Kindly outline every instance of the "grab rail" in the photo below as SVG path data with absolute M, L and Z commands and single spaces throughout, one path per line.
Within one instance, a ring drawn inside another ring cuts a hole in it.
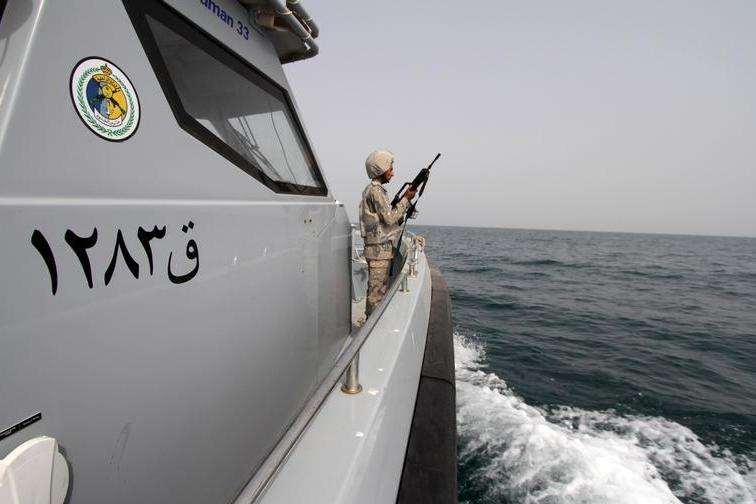
M 342 353 L 329 373 L 312 395 L 289 428 L 236 499 L 234 504 L 250 504 L 256 501 L 261 496 L 321 407 L 333 389 L 339 382 L 352 363 L 359 358 L 359 351 L 372 332 L 379 319 L 396 293 L 401 288 L 406 289 L 407 273 L 402 271 L 396 278 L 388 290 L 382 301 L 377 305 L 362 327 L 358 330 Z M 347 374 L 347 381 L 353 372 L 353 379 L 358 379 L 356 375 L 357 366 L 353 366 Z

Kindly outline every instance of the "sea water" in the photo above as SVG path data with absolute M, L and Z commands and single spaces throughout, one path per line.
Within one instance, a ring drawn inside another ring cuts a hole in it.
M 460 503 L 756 503 L 756 239 L 604 233 L 540 231 L 417 226 L 412 229 L 427 238 L 427 252 L 444 274 L 451 292 L 455 330 Z

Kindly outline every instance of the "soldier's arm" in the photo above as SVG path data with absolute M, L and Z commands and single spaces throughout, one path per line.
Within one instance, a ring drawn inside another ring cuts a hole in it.
M 407 210 L 410 204 L 409 200 L 406 198 L 402 198 L 395 208 L 391 208 L 388 198 L 382 190 L 376 188 L 376 190 L 372 190 L 370 195 L 376 212 L 381 220 L 388 225 L 394 225 L 398 224 L 400 220 Z

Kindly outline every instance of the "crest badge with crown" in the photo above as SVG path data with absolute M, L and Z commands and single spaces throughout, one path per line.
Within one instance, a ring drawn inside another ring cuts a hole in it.
M 124 72 L 111 62 L 100 58 L 91 57 L 80 61 L 75 67 L 71 75 L 71 95 L 74 107 L 84 124 L 94 133 L 104 139 L 114 141 L 123 141 L 133 135 L 139 123 L 140 111 L 138 96 L 132 84 Z

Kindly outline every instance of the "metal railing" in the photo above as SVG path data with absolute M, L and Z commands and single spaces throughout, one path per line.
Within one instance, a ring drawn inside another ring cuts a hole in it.
M 357 394 L 363 389 L 359 383 L 359 352 L 397 291 L 408 292 L 407 272 L 402 271 L 388 289 L 383 299 L 375 308 L 362 327 L 352 336 L 350 341 L 335 363 L 330 372 L 311 396 L 299 414 L 237 498 L 234 504 L 249 504 L 255 502 L 261 496 L 313 419 L 333 389 L 345 375 L 345 381 L 341 390 L 349 394 Z M 417 245 L 412 238 L 413 250 L 413 259 L 416 268 L 418 257 L 415 252 Z
M 345 379 L 343 385 L 342 383 L 341 391 L 347 394 L 352 395 L 359 394 L 363 388 L 359 381 L 359 351 L 349 364 L 345 373 Z
M 413 244 L 409 263 L 409 276 L 413 278 L 417 276 L 417 265 L 419 261 L 419 257 L 420 247 L 415 238 L 413 236 L 412 243 Z

